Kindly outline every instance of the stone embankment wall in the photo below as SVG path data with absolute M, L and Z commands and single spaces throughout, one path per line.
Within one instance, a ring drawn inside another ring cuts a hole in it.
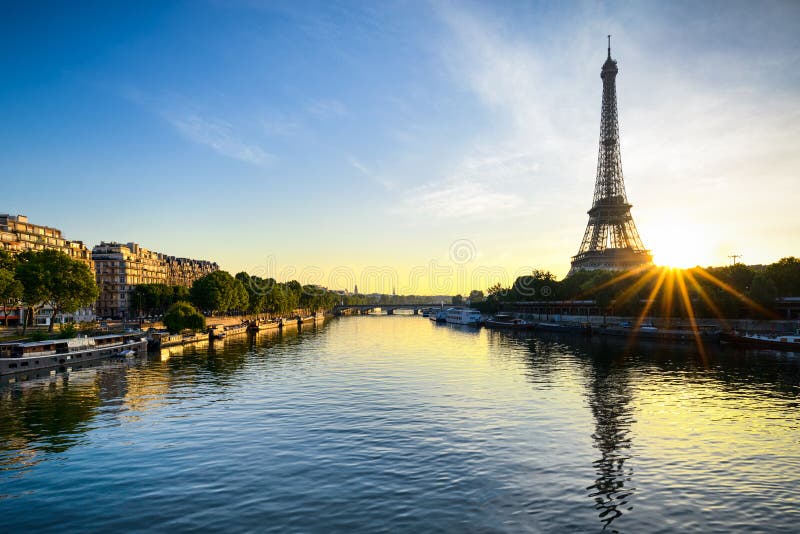
M 791 321 L 781 320 L 777 321 L 744 319 L 697 318 L 697 327 L 713 329 L 732 329 L 745 331 L 782 332 L 794 331 L 800 326 L 797 321 Z M 612 316 L 589 316 L 549 314 L 533 314 L 517 313 L 516 316 L 534 321 L 551 322 L 588 323 L 595 325 L 601 325 L 604 321 L 609 324 L 616 324 L 624 322 L 636 323 L 638 317 Z M 691 324 L 688 319 L 651 317 L 646 317 L 643 323 L 650 323 L 659 328 L 690 328 Z

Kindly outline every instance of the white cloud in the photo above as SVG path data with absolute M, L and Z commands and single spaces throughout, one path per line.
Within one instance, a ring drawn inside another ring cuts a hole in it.
M 400 209 L 412 209 L 433 217 L 511 218 L 540 209 L 558 195 L 549 190 L 565 185 L 553 179 L 553 174 L 562 170 L 563 164 L 574 166 L 575 160 L 554 153 L 576 143 L 575 137 L 554 126 L 565 113 L 558 105 L 558 97 L 549 86 L 551 79 L 546 76 L 545 64 L 536 54 L 530 43 L 517 43 L 504 36 L 501 28 L 493 26 L 484 19 L 468 12 L 449 7 L 438 10 L 448 32 L 442 47 L 442 61 L 456 84 L 467 88 L 477 98 L 479 105 L 490 111 L 490 127 L 475 133 L 476 140 L 464 148 L 460 159 L 439 177 L 422 186 L 407 190 L 400 200 Z
M 411 212 L 424 216 L 438 218 L 492 218 L 505 217 L 509 215 L 509 210 L 519 210 L 523 205 L 523 199 L 514 193 L 508 192 L 494 191 L 486 184 L 474 181 L 448 181 L 441 183 L 426 185 L 410 191 L 404 197 L 401 205 L 395 211 L 405 213 Z
M 184 115 L 166 115 L 168 121 L 186 138 L 196 143 L 208 146 L 220 154 L 235 159 L 258 165 L 262 165 L 271 160 L 272 156 L 265 151 L 258 145 L 244 141 L 235 135 L 233 126 L 225 121 L 213 119 L 206 119 L 195 113 Z
M 526 153 L 505 149 L 494 146 L 488 150 L 465 157 L 450 173 L 447 177 L 406 191 L 401 200 L 400 211 L 412 211 L 424 216 L 439 218 L 501 219 L 528 215 L 537 208 L 535 201 L 519 189 L 527 189 L 527 182 L 539 171 L 539 164 Z

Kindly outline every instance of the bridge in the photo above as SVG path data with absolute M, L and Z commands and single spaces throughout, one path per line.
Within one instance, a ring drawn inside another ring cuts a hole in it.
M 426 304 L 374 304 L 352 305 L 341 305 L 335 306 L 332 310 L 333 314 L 337 316 L 356 314 L 368 314 L 377 310 L 386 311 L 387 315 L 393 315 L 395 310 L 411 310 L 415 316 L 422 310 L 432 308 L 442 308 L 441 303 L 428 303 Z M 449 305 L 444 307 L 451 307 Z

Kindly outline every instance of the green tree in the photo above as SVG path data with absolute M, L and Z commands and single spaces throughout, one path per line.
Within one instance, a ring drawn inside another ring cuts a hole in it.
M 164 316 L 163 322 L 167 329 L 172 333 L 178 333 L 187 330 L 200 331 L 204 330 L 206 326 L 205 317 L 193 306 L 189 302 L 181 301 L 171 305 Z
M 787 257 L 766 267 L 765 274 L 775 285 L 779 296 L 783 297 L 800 296 L 800 259 L 793 257 Z
M 177 285 L 172 287 L 173 295 L 170 304 L 180 301 L 190 301 L 190 288 L 186 286 Z
M 462 295 L 459 294 L 452 297 L 451 302 L 453 306 L 462 306 L 464 302 L 464 299 Z
M 215 271 L 199 279 L 194 282 L 190 291 L 191 302 L 200 309 L 212 313 L 221 312 L 225 312 L 233 308 L 238 302 L 239 295 L 235 286 L 236 280 L 227 271 Z
M 16 268 L 18 261 L 17 256 L 14 255 L 3 249 L 0 249 L 0 269 L 5 269 L 14 272 Z
M 773 310 L 775 306 L 775 301 L 778 295 L 776 284 L 769 278 L 762 274 L 757 274 L 752 281 L 748 295 L 750 299 L 765 309 L 769 311 Z
M 17 278 L 24 286 L 23 296 L 32 312 L 47 303 L 52 309 L 49 331 L 52 332 L 57 314 L 74 312 L 82 307 L 90 305 L 96 300 L 99 290 L 89 267 L 83 263 L 72 259 L 64 253 L 54 250 L 45 250 L 24 255 L 17 267 Z
M 228 310 L 243 311 L 247 311 L 249 307 L 249 295 L 245 286 L 240 280 L 234 278 L 233 282 L 231 302 Z
M 509 296 L 513 300 L 527 301 L 550 300 L 555 299 L 558 284 L 553 274 L 549 271 L 537 270 L 533 270 L 531 275 L 521 276 L 516 279 Z
M 189 300 L 189 288 L 182 286 L 172 286 L 164 284 L 138 284 L 131 293 L 130 300 L 131 312 L 139 316 L 144 315 L 163 314 L 169 306 L 176 302 Z
M 0 302 L 3 311 L 5 326 L 8 326 L 7 308 L 8 304 L 13 306 L 17 304 L 23 296 L 24 289 L 22 285 L 14 276 L 13 272 L 4 268 L 0 268 Z

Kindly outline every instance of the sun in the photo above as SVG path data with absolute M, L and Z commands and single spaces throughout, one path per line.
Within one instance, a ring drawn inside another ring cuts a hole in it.
M 689 268 L 701 264 L 705 255 L 700 238 L 702 234 L 700 229 L 687 226 L 666 225 L 665 230 L 649 231 L 646 237 L 648 247 L 651 249 L 655 265 L 679 268 Z

